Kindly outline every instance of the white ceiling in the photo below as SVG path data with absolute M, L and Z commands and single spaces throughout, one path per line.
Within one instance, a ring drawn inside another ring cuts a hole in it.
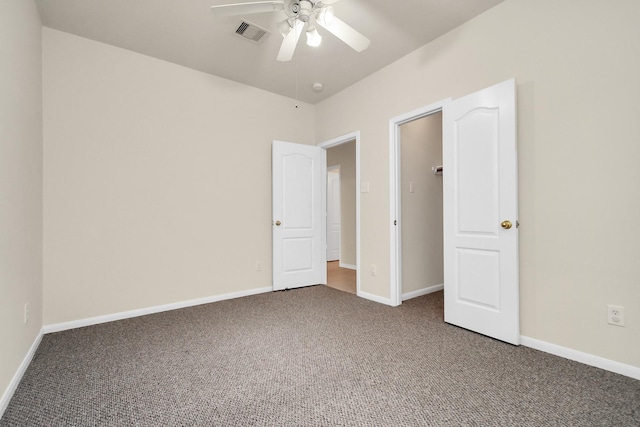
M 370 47 L 362 53 L 357 53 L 323 29 L 318 29 L 323 37 L 322 45 L 315 48 L 307 46 L 302 38 L 291 62 L 284 63 L 275 61 L 282 39 L 274 25 L 285 17 L 283 12 L 249 15 L 242 17 L 218 17 L 210 13 L 209 5 L 244 2 L 253 0 L 36 0 L 42 21 L 45 26 L 157 58 L 314 104 L 338 92 L 503 1 L 497 0 L 342 0 L 334 5 L 335 15 L 372 40 Z M 256 44 L 234 34 L 242 18 L 271 31 L 262 44 Z M 320 93 L 313 92 L 311 85 L 315 82 L 322 82 L 325 89 Z

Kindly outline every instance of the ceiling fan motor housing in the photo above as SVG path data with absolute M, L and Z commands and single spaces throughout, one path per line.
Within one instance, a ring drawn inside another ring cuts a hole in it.
M 320 1 L 314 3 L 312 0 L 291 0 L 290 2 L 289 9 L 292 15 L 289 15 L 293 18 L 296 18 L 302 22 L 306 23 L 310 21 L 312 15 L 315 9 L 323 6 L 322 2 Z

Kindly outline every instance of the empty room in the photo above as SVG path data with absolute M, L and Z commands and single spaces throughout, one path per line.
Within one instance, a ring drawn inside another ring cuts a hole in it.
M 397 2 L 382 0 L 0 0 L 0 426 L 137 425 L 353 425 L 640 426 L 640 169 L 636 164 L 640 154 L 640 3 L 636 0 L 429 0 Z

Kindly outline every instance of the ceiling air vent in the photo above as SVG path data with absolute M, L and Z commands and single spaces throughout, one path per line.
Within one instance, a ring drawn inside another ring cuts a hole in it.
M 235 32 L 239 36 L 255 43 L 260 43 L 266 38 L 269 33 L 270 32 L 247 21 L 243 21 L 238 27 Z

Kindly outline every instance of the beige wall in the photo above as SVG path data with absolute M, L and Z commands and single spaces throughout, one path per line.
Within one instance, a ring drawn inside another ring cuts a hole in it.
M 400 126 L 401 189 L 400 193 L 401 201 L 401 235 L 402 293 L 404 294 L 443 284 L 444 280 L 443 257 L 443 188 L 442 175 L 434 175 L 431 170 L 432 166 L 442 165 L 442 113 L 437 113 Z M 414 191 L 410 191 L 411 183 Z
M 389 298 L 389 189 L 388 119 L 449 97 L 459 97 L 512 77 L 516 78 L 518 97 L 520 248 L 521 331 L 522 335 L 640 367 L 640 265 L 638 255 L 640 198 L 639 189 L 640 128 L 639 124 L 640 74 L 640 2 L 634 0 L 605 1 L 601 0 L 509 0 L 323 102 L 317 105 L 316 139 L 320 141 L 360 129 L 362 181 L 370 181 L 370 192 L 362 195 L 362 265 L 378 264 L 378 276 L 363 275 L 361 284 L 363 291 Z M 625 305 L 626 328 L 606 325 L 606 303 Z
M 2 397 L 42 327 L 42 114 L 41 53 L 41 26 L 37 10 L 32 0 L 0 1 L 0 274 L 0 397 Z M 30 314 L 28 323 L 24 324 L 24 303 L 30 304 Z
M 327 167 L 331 166 L 340 165 L 340 184 L 341 206 L 341 256 L 340 263 L 352 266 L 356 266 L 357 262 L 356 257 L 356 153 L 355 140 L 329 149 L 327 151 Z
M 271 144 L 273 139 L 314 144 L 314 108 L 277 95 L 121 49 L 45 28 L 43 32 L 44 60 L 44 185 L 44 271 L 45 325 L 217 295 L 271 286 Z M 255 271 L 259 261 L 263 271 Z

